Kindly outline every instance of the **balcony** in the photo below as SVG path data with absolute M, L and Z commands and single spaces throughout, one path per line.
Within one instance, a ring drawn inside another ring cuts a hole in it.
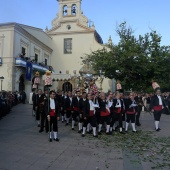
M 53 74 L 54 72 L 54 71 L 52 67 L 53 66 L 50 66 L 46 65 L 48 66 L 44 65 L 46 64 L 35 62 L 36 61 L 32 62 L 32 66 L 33 70 L 34 70 L 42 72 L 47 72 L 45 71 L 50 70 Z M 15 66 L 21 67 L 25 67 L 26 69 L 26 64 L 28 60 L 29 62 L 29 58 L 25 57 L 18 57 L 16 58 L 15 59 Z

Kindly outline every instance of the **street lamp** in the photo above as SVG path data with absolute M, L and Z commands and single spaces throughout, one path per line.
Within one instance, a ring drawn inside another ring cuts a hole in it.
M 1 83 L 1 92 L 2 90 L 2 84 L 4 77 L 2 76 L 0 77 Z

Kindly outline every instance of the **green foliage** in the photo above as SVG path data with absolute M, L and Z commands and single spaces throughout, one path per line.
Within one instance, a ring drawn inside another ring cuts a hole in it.
M 156 80 L 161 87 L 162 88 L 169 89 L 170 77 L 169 73 L 170 69 L 169 65 L 170 63 L 170 46 L 161 46 L 160 44 L 161 40 L 161 36 L 156 33 L 156 31 L 151 31 L 150 33 L 146 33 L 144 36 L 140 35 L 137 39 L 134 35 L 134 31 L 129 26 L 128 28 L 125 21 L 117 27 L 116 31 L 120 38 L 120 42 L 116 45 L 112 44 L 102 49 L 93 52 L 89 55 L 87 55 L 82 59 L 83 63 L 90 62 L 96 72 L 97 72 L 102 68 L 103 73 L 105 77 L 112 79 L 120 80 L 123 88 L 127 90 L 132 88 L 134 90 L 146 91 L 150 91 L 151 83 L 152 79 Z

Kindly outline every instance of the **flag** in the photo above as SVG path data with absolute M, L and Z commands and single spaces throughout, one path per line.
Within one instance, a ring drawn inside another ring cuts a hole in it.
M 32 63 L 31 62 L 27 62 L 26 65 L 26 80 L 31 81 L 32 69 Z

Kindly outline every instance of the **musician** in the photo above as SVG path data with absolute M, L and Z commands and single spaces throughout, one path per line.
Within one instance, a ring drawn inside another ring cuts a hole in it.
M 151 109 L 154 115 L 155 125 L 155 129 L 156 131 L 160 131 L 161 129 L 159 128 L 159 124 L 161 116 L 161 114 L 162 114 L 165 107 L 169 108 L 168 107 L 165 103 L 162 96 L 161 97 L 161 92 L 159 88 L 157 88 L 155 92 L 155 94 L 156 95 L 152 96 L 151 101 Z
M 125 124 L 126 117 L 125 110 L 125 106 L 124 102 L 125 98 L 122 92 L 120 92 L 120 98 L 123 103 L 122 117 L 122 128 L 125 129 L 125 126 L 126 122 Z
M 39 133 L 43 132 L 44 130 L 44 124 L 45 126 L 46 132 L 48 132 L 48 127 L 49 129 L 48 125 L 48 121 L 45 113 L 45 101 L 49 100 L 48 99 L 48 89 L 46 88 L 45 87 L 44 92 L 41 96 L 38 101 L 38 109 L 40 113 L 40 128 Z
M 64 100 L 64 111 L 66 114 L 66 127 L 69 123 L 69 120 L 71 116 L 72 112 L 73 114 L 72 101 L 72 92 L 70 91 L 69 90 L 68 95 Z
M 73 111 L 72 116 L 72 130 L 74 130 L 75 122 L 76 122 L 78 117 L 79 117 L 79 104 L 80 98 L 81 94 L 80 96 L 80 91 L 76 91 L 76 95 L 73 97 L 72 104 Z
M 38 101 L 40 98 L 42 94 L 42 90 L 40 89 L 38 89 L 38 93 L 34 95 L 33 100 L 33 107 L 35 108 L 36 116 L 36 120 L 38 124 L 38 127 L 40 127 L 40 111 L 38 105 Z
M 137 108 L 136 119 L 136 124 L 137 126 L 141 126 L 141 124 L 139 120 L 143 105 L 144 105 L 143 102 L 141 93 L 139 93 L 134 97 L 134 101 L 135 100 L 137 104 Z
M 66 122 L 66 112 L 64 112 L 64 102 L 67 97 L 67 92 L 62 91 L 64 92 L 62 92 L 61 101 L 61 109 L 60 107 L 61 111 L 61 118 L 63 124 L 65 120 Z
M 111 108 L 112 108 L 113 113 L 112 116 L 111 126 L 112 128 L 114 124 L 117 120 L 119 123 L 119 132 L 122 133 L 123 133 L 122 130 L 122 119 L 123 107 L 123 105 L 124 107 L 123 102 L 120 97 L 120 93 L 118 91 L 115 93 L 115 97 L 117 98 L 113 99 L 113 103 Z
M 99 99 L 99 92 L 95 93 L 93 96 L 92 94 L 92 99 L 94 103 L 95 104 L 99 105 L 98 101 Z M 97 122 L 98 125 L 100 122 L 100 108 L 95 108 L 95 114 Z
M 110 108 L 110 119 L 111 117 L 110 126 L 110 131 L 112 134 L 112 131 L 115 131 L 115 121 L 113 124 L 113 121 L 114 109 L 113 104 Z M 113 103 L 113 100 L 115 97 L 111 91 L 109 93 L 110 97 L 109 101 Z
M 84 119 L 83 115 L 84 116 L 83 112 L 83 108 L 85 107 L 87 100 L 87 93 L 84 91 L 82 94 L 82 98 L 80 98 L 79 105 L 79 128 L 78 133 L 82 133 L 81 132 L 83 129 L 83 125 Z M 84 127 L 84 132 L 86 130 Z
M 169 94 L 168 92 L 164 92 L 163 97 L 164 101 L 166 105 L 167 106 L 168 106 L 168 108 L 166 107 L 164 108 L 164 112 L 162 113 L 166 114 L 169 114 L 169 108 L 168 110 L 169 106 L 169 102 L 168 98 Z
M 100 122 L 98 128 L 98 134 L 101 134 L 101 130 L 102 126 L 104 123 L 105 121 L 107 125 L 106 128 L 106 134 L 109 135 L 110 135 L 110 108 L 109 110 L 110 106 L 111 108 L 112 102 L 109 102 L 110 98 L 110 97 L 109 95 L 106 101 L 106 97 L 104 92 L 103 92 L 101 92 L 100 95 L 99 105 L 100 109 Z
M 51 90 L 49 96 L 50 94 L 50 98 L 49 99 L 45 101 L 45 112 L 47 116 L 47 118 L 49 122 L 49 132 L 50 130 L 49 135 L 49 142 L 52 142 L 52 126 L 53 128 L 54 140 L 58 142 L 59 141 L 58 136 L 58 128 L 59 112 L 59 105 L 56 99 L 55 98 L 55 91 Z
M 97 137 L 96 131 L 97 123 L 95 115 L 95 107 L 99 107 L 99 105 L 93 103 L 92 99 L 92 95 L 90 94 L 88 94 L 88 96 L 86 100 L 84 101 L 83 110 L 83 130 L 82 137 L 86 136 L 85 135 L 86 130 L 88 123 L 92 126 L 93 130 L 93 137 Z
M 137 106 L 137 104 L 134 98 L 135 96 L 133 92 L 131 92 L 129 96 L 129 98 L 125 99 L 125 104 L 126 120 L 126 125 L 125 132 L 128 132 L 128 127 L 130 122 L 131 122 L 132 128 L 134 133 L 135 133 L 137 132 L 135 126 L 135 121 Z
M 56 95 L 55 97 L 59 104 L 60 111 L 59 112 L 61 115 L 62 113 L 62 109 L 61 111 L 62 103 L 62 91 L 61 90 L 57 90 Z

